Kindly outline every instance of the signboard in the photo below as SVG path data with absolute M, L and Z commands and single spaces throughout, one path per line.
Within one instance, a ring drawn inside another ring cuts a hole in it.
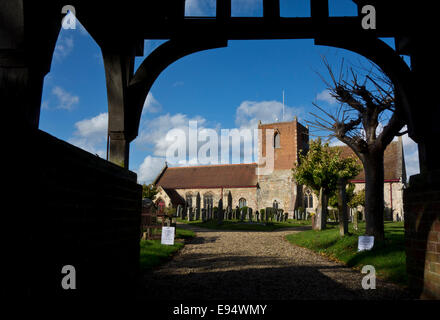
M 358 243 L 358 251 L 369 250 L 370 250 L 373 248 L 374 244 L 374 236 L 359 236 Z
M 161 242 L 161 244 L 170 245 L 174 245 L 174 239 L 175 231 L 175 227 L 162 227 Z

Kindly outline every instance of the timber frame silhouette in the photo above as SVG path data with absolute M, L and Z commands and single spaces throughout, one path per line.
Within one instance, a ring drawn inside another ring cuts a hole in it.
M 74 0 L 67 3 L 75 8 L 76 16 L 101 48 L 104 60 L 108 99 L 108 161 L 102 160 L 38 130 L 44 76 L 49 72 L 56 41 L 61 27 L 63 1 L 8 0 L 0 2 L 0 101 L 9 122 L 15 124 L 14 136 L 23 135 L 20 146 L 13 142 L 11 163 L 15 177 L 8 181 L 11 195 L 8 200 L 18 208 L 10 228 L 16 241 L 8 252 L 9 270 L 13 275 L 26 274 L 26 261 L 34 259 L 40 263 L 29 277 L 17 276 L 11 292 L 45 295 L 88 296 L 97 293 L 122 295 L 135 285 L 138 273 L 139 243 L 139 223 L 141 208 L 141 188 L 136 182 L 136 175 L 128 170 L 130 142 L 137 137 L 143 104 L 150 89 L 161 72 L 178 59 L 193 53 L 227 46 L 228 40 L 269 39 L 314 39 L 315 44 L 341 48 L 360 54 L 378 65 L 393 82 L 408 128 L 409 136 L 418 143 L 421 174 L 411 177 L 410 186 L 405 192 L 405 222 L 407 246 L 407 263 L 411 288 L 416 296 L 440 297 L 440 284 L 426 267 L 440 252 L 429 252 L 428 243 L 436 241 L 440 206 L 440 162 L 435 155 L 440 128 L 437 123 L 440 112 L 439 103 L 431 95 L 439 90 L 434 81 L 429 80 L 430 75 L 439 73 L 440 65 L 432 46 L 432 38 L 436 29 L 433 5 L 425 0 L 411 6 L 398 1 L 354 0 L 358 7 L 358 15 L 353 17 L 329 17 L 328 0 L 310 0 L 311 16 L 302 18 L 281 18 L 279 0 L 263 0 L 263 17 L 231 17 L 231 0 L 217 0 L 215 17 L 185 17 L 185 0 L 139 1 L 120 1 L 107 5 L 90 1 Z M 74 265 L 78 270 L 76 290 L 66 292 L 61 289 L 61 270 L 64 265 Z M 169 39 L 150 54 L 134 72 L 134 58 L 143 55 L 144 39 Z M 364 5 L 373 5 L 376 10 L 376 29 L 362 29 L 362 9 Z M 32 181 L 35 191 L 24 204 L 21 191 L 23 181 Z M 40 249 L 31 251 L 30 257 L 23 257 L 17 248 L 29 242 Z M 395 38 L 396 51 L 381 41 L 383 37 Z M 405 64 L 400 55 L 411 56 L 411 69 Z M 34 157 L 27 162 L 29 153 Z

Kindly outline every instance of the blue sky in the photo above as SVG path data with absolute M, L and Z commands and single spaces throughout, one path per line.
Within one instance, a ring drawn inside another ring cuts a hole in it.
M 285 122 L 297 115 L 300 122 L 313 118 L 309 113 L 317 111 L 312 101 L 330 110 L 336 106 L 325 90 L 326 86 L 317 74 L 327 75 L 320 56 L 325 56 L 334 67 L 338 66 L 342 58 L 347 62 L 355 65 L 367 63 L 364 58 L 348 51 L 313 44 L 313 40 L 261 40 L 257 41 L 230 41 L 228 47 L 197 53 L 183 58 L 168 67 L 155 82 L 144 106 L 138 138 L 130 144 L 130 170 L 137 172 L 139 182 L 150 182 L 164 164 L 164 152 L 169 143 L 164 140 L 166 133 L 173 128 L 187 129 L 189 120 L 197 120 L 199 128 L 227 129 L 238 128 L 253 128 L 259 119 L 267 123 L 282 119 L 282 92 L 285 91 Z M 76 30 L 61 30 L 57 43 L 50 73 L 45 77 L 40 120 L 40 129 L 95 154 L 105 158 L 107 124 L 108 118 L 104 68 L 100 49 L 84 28 L 79 24 Z M 236 16 L 258 16 L 262 14 L 261 0 L 233 0 L 232 14 Z M 309 11 L 308 0 L 295 1 L 281 0 L 281 16 L 307 16 Z M 215 11 L 215 0 L 188 0 L 186 8 L 186 15 L 213 15 Z M 418 172 L 418 158 L 416 145 L 409 137 L 403 136 L 407 170 L 410 175 Z M 330 15 L 356 15 L 356 7 L 350 0 L 330 1 Z M 145 40 L 145 56 L 165 41 L 161 40 Z M 143 56 L 136 59 L 136 67 L 142 62 Z M 392 47 L 392 41 L 386 40 Z

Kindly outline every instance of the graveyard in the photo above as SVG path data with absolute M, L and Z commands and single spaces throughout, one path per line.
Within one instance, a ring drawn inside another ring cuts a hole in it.
M 198 207 L 194 208 L 187 208 L 186 213 L 182 206 L 178 206 L 176 212 L 177 221 L 195 226 L 212 229 L 225 230 L 264 231 L 271 231 L 279 229 L 301 226 L 310 226 L 311 222 L 310 216 L 304 212 L 295 211 L 294 216 L 295 219 L 289 219 L 282 209 L 268 208 L 254 211 L 252 208 L 246 207 L 232 209 L 229 205 L 225 210 L 221 210 L 221 202 L 219 207 L 208 206 L 206 209 Z

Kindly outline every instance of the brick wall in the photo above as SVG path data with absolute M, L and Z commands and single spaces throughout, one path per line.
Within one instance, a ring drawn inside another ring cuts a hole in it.
M 410 178 L 410 187 L 404 191 L 405 226 L 405 230 L 407 262 L 407 269 L 410 288 L 414 294 L 418 297 L 430 299 L 440 299 L 440 172 L 431 172 L 428 174 L 419 174 Z
M 23 141 L 23 156 L 27 155 L 25 164 L 19 175 L 27 181 L 22 181 L 22 205 L 18 206 L 17 214 L 21 214 L 26 221 L 24 227 L 24 248 L 16 248 L 22 251 L 22 256 L 15 263 L 31 270 L 26 275 L 27 293 L 35 297 L 50 296 L 100 297 L 105 296 L 129 296 L 134 293 L 138 274 L 141 201 L 142 187 L 136 183 L 136 174 L 128 171 L 38 130 L 29 133 Z M 61 270 L 64 265 L 72 265 L 76 268 L 77 290 L 63 290 L 61 286 Z
M 261 149 L 262 156 L 266 158 L 266 129 L 274 129 L 274 134 L 279 131 L 280 137 L 280 148 L 274 148 L 274 170 L 285 170 L 292 169 L 297 159 L 297 130 L 298 124 L 296 120 L 289 122 L 280 122 L 268 124 L 263 124 L 259 125 L 259 129 L 262 129 L 262 140 L 259 146 Z M 269 143 L 273 145 L 273 137 Z

